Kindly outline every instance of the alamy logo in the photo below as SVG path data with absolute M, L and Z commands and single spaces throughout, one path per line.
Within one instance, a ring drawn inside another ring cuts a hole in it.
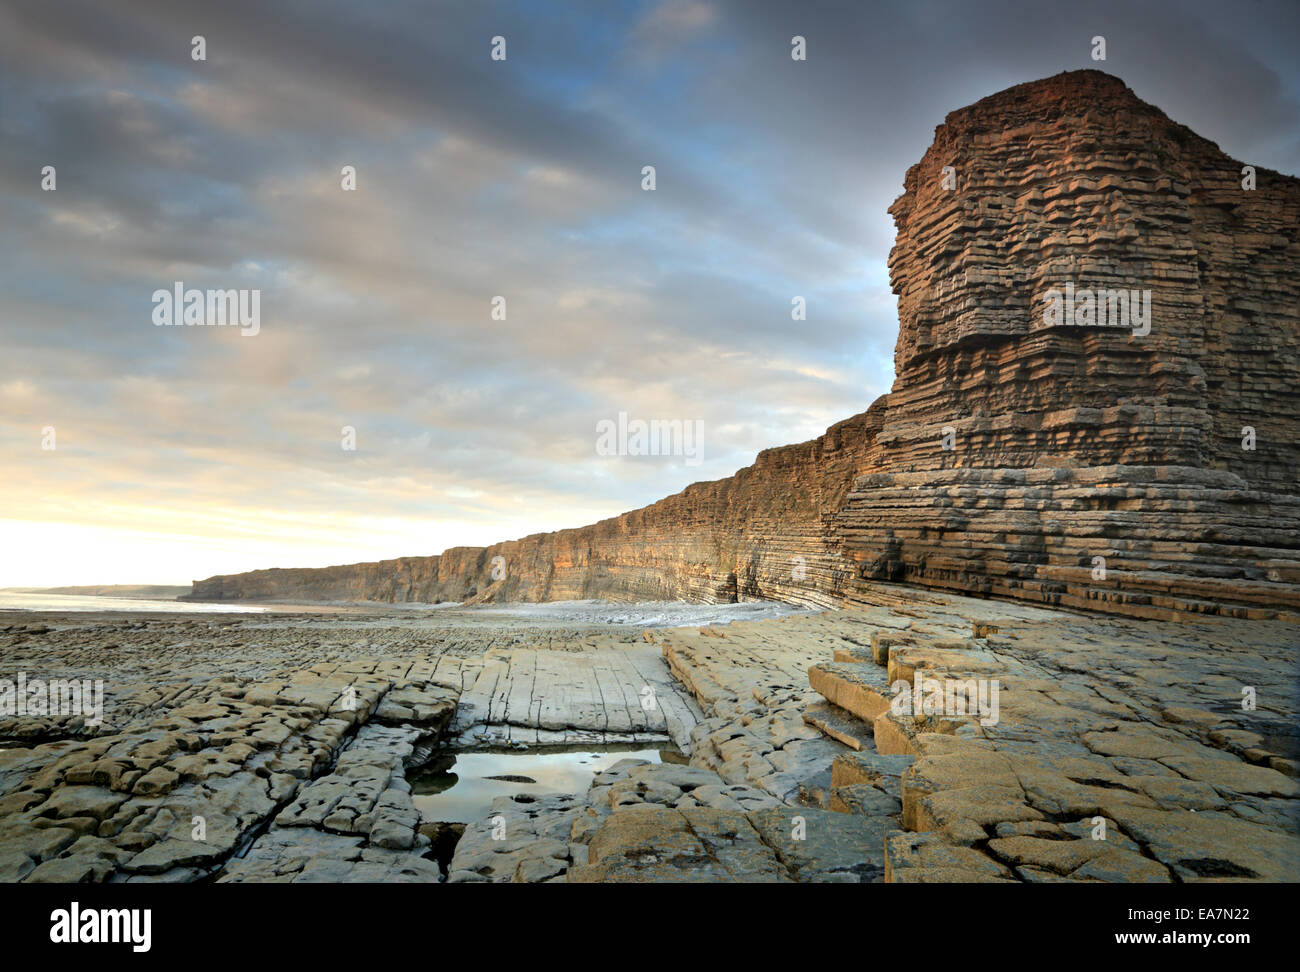
M 891 710 L 895 716 L 911 715 L 919 722 L 930 716 L 954 717 L 971 715 L 978 716 L 981 726 L 995 726 L 999 720 L 1000 680 L 970 679 L 930 678 L 917 671 L 913 682 L 898 680 L 890 686 L 895 695 L 891 703 Z
M 73 901 L 68 909 L 57 909 L 51 913 L 50 941 L 56 943 L 130 943 L 136 953 L 148 952 L 151 947 L 151 911 L 147 909 L 80 909 L 79 902 Z
M 0 680 L 0 717 L 47 716 L 83 716 L 86 725 L 99 726 L 103 718 L 103 680 L 33 679 L 29 681 L 26 672 L 19 672 L 14 680 L 6 678 Z
M 1084 326 L 1131 327 L 1133 336 L 1144 337 L 1151 331 L 1151 293 L 1149 289 L 1140 290 L 1080 289 L 1076 291 L 1073 283 L 1067 283 L 1063 291 L 1051 289 L 1041 298 L 1045 303 L 1042 320 L 1049 326 Z
M 239 326 L 242 336 L 256 336 L 260 330 L 260 290 L 236 289 L 203 291 L 195 288 L 185 289 L 183 282 L 176 281 L 172 290 L 159 289 L 153 292 L 152 301 L 155 306 L 151 317 L 155 326 Z
M 617 422 L 605 418 L 596 424 L 596 453 L 602 456 L 684 456 L 686 466 L 698 466 L 702 460 L 703 420 L 629 420 L 628 413 L 620 411 Z

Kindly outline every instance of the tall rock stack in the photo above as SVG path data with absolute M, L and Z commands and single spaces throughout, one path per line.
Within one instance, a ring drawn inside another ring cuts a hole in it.
M 1243 189 L 1243 165 L 1134 95 L 1119 79 L 1082 70 L 1018 86 L 949 115 L 892 208 L 898 232 L 889 267 L 901 317 L 892 393 L 815 441 L 766 451 L 746 470 L 595 525 L 433 556 L 314 570 L 259 571 L 196 582 L 192 597 L 430 601 L 681 598 L 708 601 L 766 598 L 813 606 L 856 599 L 870 580 L 901 581 L 962 592 L 1160 617 L 1203 611 L 1253 617 L 1300 610 L 1300 180 L 1258 168 L 1255 190 Z M 1055 316 L 1045 316 L 1051 291 L 1063 295 Z
M 878 473 L 859 479 L 838 518 L 846 549 L 867 577 L 1145 615 L 1191 610 L 1240 613 L 1299 604 L 1300 501 L 1295 485 L 1300 463 L 1300 181 L 1260 169 L 1255 190 L 1243 189 L 1243 165 L 1134 95 L 1117 77 L 1083 70 L 1015 87 L 949 115 L 923 159 L 907 173 L 904 194 L 890 207 L 898 228 L 889 268 L 901 315 L 895 381 L 877 443 Z

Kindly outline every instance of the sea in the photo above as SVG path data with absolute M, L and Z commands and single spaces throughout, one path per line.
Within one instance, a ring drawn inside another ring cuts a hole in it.
M 212 603 L 120 597 L 39 593 L 25 593 L 0 591 L 0 611 L 13 610 L 39 612 L 92 612 L 207 613 L 265 613 L 266 608 L 223 602 Z

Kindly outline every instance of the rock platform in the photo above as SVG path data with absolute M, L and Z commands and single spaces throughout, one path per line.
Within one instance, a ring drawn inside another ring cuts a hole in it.
M 1295 679 L 1300 627 L 1290 621 L 1207 617 L 1183 623 L 1117 618 L 880 584 L 854 609 L 691 628 L 574 628 L 363 615 L 0 617 L 0 677 L 102 677 L 107 700 L 101 724 L 76 716 L 29 715 L 0 722 L 0 880 L 32 882 L 127 881 L 322 881 L 445 882 L 738 881 L 806 882 L 1295 880 L 1300 874 L 1300 736 Z M 611 742 L 675 745 L 689 763 L 623 760 L 594 777 L 583 793 L 499 797 L 440 860 L 412 799 L 407 773 L 447 747 L 593 745 Z M 920 682 L 997 683 L 997 712 L 898 712 L 899 689 Z

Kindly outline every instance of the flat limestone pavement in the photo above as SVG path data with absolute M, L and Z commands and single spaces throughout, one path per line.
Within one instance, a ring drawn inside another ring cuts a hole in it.
M 105 683 L 102 721 L 78 712 L 36 712 L 0 719 L 0 881 L 437 881 L 441 878 L 404 775 L 449 738 L 462 694 L 469 697 L 454 732 L 502 734 L 511 743 L 677 740 L 686 745 L 699 711 L 637 629 L 471 616 L 348 612 L 233 616 L 12 614 L 0 619 L 0 677 L 99 678 Z M 478 716 L 502 721 L 485 730 Z
M 526 744 L 636 741 L 649 737 L 667 737 L 686 753 L 690 748 L 689 732 L 701 716 L 694 698 L 672 678 L 658 650 L 645 643 L 602 647 L 581 651 L 491 650 L 483 656 L 483 665 L 461 695 L 453 730 L 464 745 L 521 742 Z
M 568 628 L 552 625 L 442 624 L 426 618 L 287 616 L 0 619 L 1 675 L 105 678 L 104 722 L 50 713 L 10 718 L 0 728 L 0 879 L 11 881 L 434 881 L 445 879 L 411 799 L 406 773 L 439 745 L 673 740 L 690 765 L 624 760 L 594 777 L 585 793 L 552 797 L 504 796 L 465 829 L 445 871 L 447 882 L 711 881 L 835 882 L 1294 880 L 1300 869 L 1295 672 L 1300 631 L 1292 621 L 1201 618 L 1180 623 L 1123 619 L 878 584 L 864 589 L 862 608 L 699 628 Z M 998 683 L 996 713 L 896 711 L 894 685 Z
M 870 660 L 841 658 L 814 666 L 809 677 L 830 703 L 871 725 L 877 749 L 914 759 L 902 779 L 902 828 L 887 839 L 890 881 L 1019 879 L 1029 881 L 1296 880 L 1300 873 L 1300 787 L 1297 783 L 1296 666 L 1300 630 L 1291 622 L 1202 618 L 1182 623 L 1121 620 L 879 586 L 874 591 L 880 606 L 857 613 L 864 622 L 885 621 L 873 635 Z M 896 714 L 889 683 L 931 682 L 999 681 L 999 707 L 995 721 L 960 713 Z M 878 769 L 857 753 L 847 753 L 835 761 L 835 784 L 871 779 Z M 895 628 L 900 612 L 914 618 L 905 632 Z

